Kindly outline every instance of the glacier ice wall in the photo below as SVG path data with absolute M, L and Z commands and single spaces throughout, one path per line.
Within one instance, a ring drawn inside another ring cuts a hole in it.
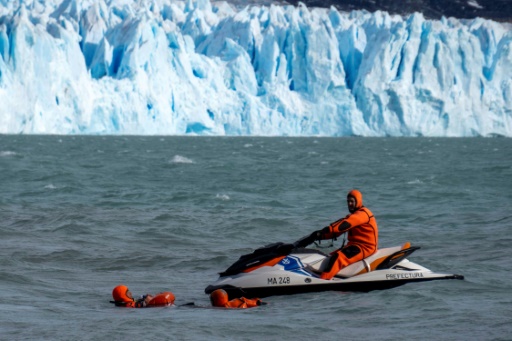
M 405 17 L 361 11 L 345 13 L 336 10 L 287 6 L 253 6 L 237 9 L 225 2 L 156 0 L 137 2 L 125 0 L 38 0 L 26 1 L 0 0 L 0 134 L 63 134 L 224 135 L 345 136 L 512 136 L 512 31 L 510 25 L 482 19 L 469 20 L 443 19 L 439 21 L 425 20 L 420 13 Z

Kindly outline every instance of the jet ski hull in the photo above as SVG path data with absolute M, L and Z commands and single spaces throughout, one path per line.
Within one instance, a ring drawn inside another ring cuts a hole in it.
M 333 282 L 324 284 L 275 286 L 261 287 L 239 287 L 228 284 L 215 284 L 209 285 L 204 292 L 208 294 L 217 289 L 222 289 L 226 291 L 230 298 L 242 297 L 253 298 L 257 297 L 260 298 L 279 295 L 291 295 L 296 294 L 329 291 L 356 292 L 368 292 L 378 290 L 385 290 L 395 288 L 413 282 L 421 282 L 445 279 L 463 279 L 462 275 L 446 275 L 442 277 L 390 280 L 363 282 Z
M 238 262 L 221 274 L 220 278 L 205 289 L 205 293 L 209 294 L 217 289 L 224 289 L 231 298 L 244 296 L 249 298 L 314 292 L 329 291 L 342 291 L 365 292 L 395 288 L 407 283 L 449 279 L 463 279 L 462 275 L 436 273 L 418 264 L 411 262 L 404 257 L 420 247 L 396 247 L 380 250 L 374 255 L 363 261 L 351 265 L 343 270 L 335 277 L 330 280 L 323 280 L 318 275 L 323 264 L 329 256 L 317 250 L 303 249 L 296 253 L 278 257 L 279 262 L 274 264 L 263 258 L 261 266 L 254 266 L 249 254 L 241 257 L 242 263 Z M 257 258 L 261 260 L 261 255 L 255 251 Z

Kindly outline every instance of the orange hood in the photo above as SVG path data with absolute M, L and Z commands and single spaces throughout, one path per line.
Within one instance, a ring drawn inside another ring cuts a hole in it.
M 117 285 L 113 290 L 112 295 L 114 299 L 114 301 L 119 302 L 132 302 L 134 298 L 130 298 L 127 294 L 128 290 L 129 290 L 127 286 L 123 285 Z
M 227 304 L 228 300 L 228 296 L 225 290 L 219 289 L 217 289 L 211 293 L 210 298 L 212 305 L 216 307 L 223 307 Z
M 347 194 L 347 198 L 349 197 L 353 197 L 356 201 L 356 205 L 355 210 L 360 209 L 363 205 L 363 199 L 362 194 L 359 190 L 353 189 Z

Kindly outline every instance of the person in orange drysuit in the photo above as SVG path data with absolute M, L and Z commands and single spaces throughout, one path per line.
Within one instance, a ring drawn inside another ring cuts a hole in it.
M 250 308 L 258 306 L 265 304 L 258 298 L 253 299 L 249 299 L 242 297 L 229 300 L 228 295 L 225 290 L 221 289 L 217 289 L 210 294 L 210 301 L 214 307 L 237 308 Z
M 334 222 L 317 233 L 317 240 L 332 239 L 338 237 L 342 234 L 348 232 L 348 243 L 332 253 L 331 254 L 328 264 L 320 275 L 321 278 L 327 280 L 332 278 L 343 268 L 351 264 L 361 260 L 371 255 L 377 251 L 378 243 L 378 228 L 376 220 L 372 212 L 367 208 L 363 206 L 363 200 L 361 192 L 354 189 L 349 192 L 347 196 L 347 203 L 350 214 L 345 217 Z
M 172 305 L 176 297 L 170 292 L 163 292 L 156 295 L 155 296 L 148 294 L 145 295 L 136 300 L 134 299 L 132 294 L 126 285 L 117 285 L 113 290 L 112 295 L 115 300 L 110 302 L 113 303 L 117 306 L 122 307 L 137 308 L 152 307 Z

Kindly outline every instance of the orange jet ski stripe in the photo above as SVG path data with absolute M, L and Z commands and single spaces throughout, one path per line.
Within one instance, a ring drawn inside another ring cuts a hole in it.
M 373 261 L 370 265 L 370 271 L 374 271 L 388 256 L 384 256 Z M 411 246 L 410 242 L 406 242 L 406 243 L 402 245 L 401 250 L 404 250 L 410 248 Z M 366 268 L 362 269 L 357 275 L 362 274 L 368 272 Z M 400 255 L 398 255 L 394 258 L 402 256 Z

